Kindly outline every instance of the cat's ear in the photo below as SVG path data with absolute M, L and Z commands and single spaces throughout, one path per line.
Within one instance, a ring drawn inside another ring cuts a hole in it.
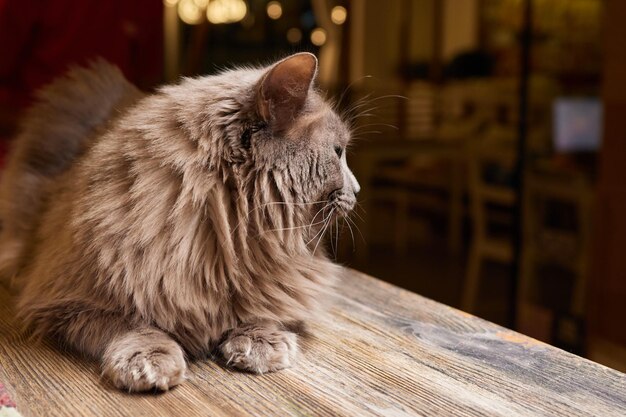
M 258 87 L 257 98 L 257 106 L 259 114 L 275 131 L 284 131 L 289 127 L 303 108 L 312 83 L 317 73 L 317 59 L 312 53 L 297 53 L 277 63 L 264 75 Z

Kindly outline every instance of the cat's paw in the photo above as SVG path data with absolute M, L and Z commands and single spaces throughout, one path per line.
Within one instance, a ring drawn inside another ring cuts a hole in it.
M 229 365 L 240 369 L 258 373 L 271 372 L 290 367 L 294 364 L 297 353 L 297 335 L 291 332 L 280 330 L 274 325 L 265 326 L 257 325 L 251 325 L 233 330 L 228 337 L 220 346 L 220 350 Z
M 187 367 L 182 349 L 178 344 L 160 331 L 151 331 L 133 332 L 115 340 L 108 348 L 103 359 L 103 374 L 110 379 L 117 388 L 127 390 L 131 392 L 152 391 L 157 390 L 166 391 L 184 381 Z

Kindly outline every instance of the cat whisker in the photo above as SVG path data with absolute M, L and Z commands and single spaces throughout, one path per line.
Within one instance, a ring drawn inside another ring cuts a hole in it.
M 356 250 L 356 246 L 354 236 L 354 232 L 353 234 L 352 228 L 349 222 L 349 218 L 345 216 L 344 220 L 344 224 L 348 226 L 352 240 L 353 252 Z
M 353 139 L 360 139 L 362 136 L 363 135 L 374 133 L 378 134 L 382 134 L 382 131 L 371 130 L 373 131 L 369 131 L 359 132 L 358 131 L 357 136 L 353 136 Z
M 327 223 L 331 216 L 332 212 L 331 210 L 331 213 L 325 217 L 324 218 L 323 220 L 324 224 L 320 230 L 306 243 L 308 245 L 318 237 L 318 235 L 322 235 L 324 234 L 324 230 L 327 225 L 326 223 Z
M 366 114 L 376 117 L 380 117 L 380 115 L 374 112 L 377 110 L 381 108 L 381 106 L 376 106 L 370 108 L 364 109 L 360 112 L 353 116 L 353 119 L 359 118 Z
M 333 256 L 336 260 L 336 253 L 335 246 L 333 240 L 334 233 L 333 232 L 333 224 L 331 221 L 330 228 L 330 243 Z M 336 222 L 335 223 L 336 225 Z
M 326 230 L 327 230 L 332 219 L 332 216 L 336 208 L 332 208 L 327 217 L 326 225 L 322 228 L 322 233 L 319 234 L 319 237 L 317 242 L 312 253 L 314 255 L 320 243 L 321 242 Z
M 308 229 L 310 234 L 310 229 L 314 226 L 322 224 L 327 220 L 325 218 L 320 221 L 316 222 L 315 220 L 317 216 L 329 207 L 330 202 L 326 200 L 323 201 L 318 201 L 311 203 L 287 203 L 285 204 L 304 205 L 317 204 L 322 203 L 326 203 L 322 208 L 318 210 L 314 216 L 309 224 L 288 227 L 280 228 L 276 228 L 262 231 L 256 236 L 260 236 L 267 233 L 278 231 L 287 231 L 300 229 L 304 228 Z M 276 203 L 285 203 L 283 202 L 274 202 L 265 204 L 266 205 Z
M 337 259 L 337 254 L 339 251 L 339 219 L 337 218 L 335 218 L 335 250 L 334 255 L 335 253 L 335 259 Z M 331 239 L 332 241 L 332 236 Z
M 313 205 L 328 202 L 325 200 L 320 201 L 308 202 L 280 202 L 282 201 L 274 202 L 270 202 L 258 205 L 251 209 L 247 212 L 246 216 L 244 216 L 232 230 L 231 234 L 234 234 L 243 223 L 248 221 L 249 216 L 254 212 L 272 205 L 285 205 L 300 206 Z
M 325 205 L 319 210 L 316 213 L 313 217 L 312 220 L 312 222 L 314 222 L 319 213 L 324 211 L 328 207 L 330 203 L 327 201 Z M 311 226 L 313 225 L 311 222 Z
M 346 87 L 340 96 L 338 101 L 337 103 L 337 107 L 340 107 L 346 94 L 354 84 L 368 78 L 373 78 L 373 76 L 369 75 L 365 75 L 354 80 Z
M 265 230 L 259 233 L 258 236 L 267 233 L 279 231 L 284 231 L 295 230 L 305 228 L 310 228 L 316 225 L 324 223 L 324 220 L 321 220 L 321 221 L 309 224 L 302 225 L 289 227 L 282 228 L 278 228 Z
M 330 221 L 330 219 L 329 218 L 326 224 L 322 230 L 322 233 L 319 234 L 318 240 L 313 250 L 312 254 L 314 255 L 317 249 L 317 248 L 322 240 L 325 233 L 329 225 Z
M 392 128 L 396 130 L 400 130 L 399 129 L 397 126 L 391 124 L 381 123 L 368 123 L 368 124 L 357 126 L 359 127 L 355 128 L 354 132 L 358 133 L 359 129 L 360 129 L 373 126 L 381 126 L 388 127 Z
M 333 255 L 335 259 L 337 258 L 338 250 L 338 240 L 339 232 L 338 217 L 335 217 L 334 226 L 334 232 L 333 234 L 333 229 L 331 224 L 331 236 L 330 234 L 331 245 L 333 249 Z M 335 241 L 333 246 L 332 244 L 333 239 L 333 237 Z
M 331 203 L 327 201 L 326 203 L 313 217 L 310 224 L 308 226 L 308 231 L 310 234 L 310 229 L 315 225 L 319 224 L 324 223 L 326 219 L 325 218 L 321 221 L 319 222 L 315 222 L 315 220 L 319 214 L 328 208 L 330 204 Z M 310 241 L 306 244 L 310 243 Z M 315 237 L 311 240 L 312 241 Z
M 364 209 L 358 202 L 354 210 L 352 211 L 352 215 L 353 213 L 360 221 L 365 222 L 365 221 L 362 216 L 358 213 L 356 209 L 360 209 L 363 213 L 364 214 L 366 214 Z
M 349 110 L 349 112 L 351 112 L 362 107 L 366 105 L 371 104 L 379 100 L 392 98 L 396 98 L 400 99 L 409 100 L 409 98 L 405 96 L 399 95 L 385 95 L 373 98 L 374 99 L 367 100 L 371 94 L 369 94 L 369 95 L 363 98 L 356 102 L 356 104 L 352 106 Z
M 366 240 L 363 235 L 358 226 L 354 220 L 349 218 L 350 217 L 346 217 L 346 220 L 354 226 L 359 234 L 364 244 L 365 242 L 366 244 Z
M 358 109 L 353 109 L 356 110 L 360 110 L 357 112 L 358 111 L 354 111 L 351 115 L 350 113 L 350 118 L 352 119 L 358 115 L 368 112 L 371 112 L 380 108 L 380 106 L 372 106 L 374 107 L 365 108 L 361 110 L 360 108 Z M 364 107 L 366 106 L 362 106 L 360 107 Z
M 347 112 L 351 111 L 358 105 L 366 104 L 369 103 L 370 98 L 373 94 L 373 92 L 371 92 L 353 102 L 352 105 L 348 107 Z
M 353 121 L 364 117 L 381 117 L 375 113 L 372 113 L 368 112 L 366 113 L 361 113 L 357 115 L 352 118 Z

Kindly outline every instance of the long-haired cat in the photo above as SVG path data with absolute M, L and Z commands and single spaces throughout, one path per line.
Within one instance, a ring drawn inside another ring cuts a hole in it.
M 101 61 L 86 69 L 75 69 L 40 93 L 38 102 L 24 120 L 2 180 L 0 207 L 1 225 L 0 270 L 21 289 L 17 311 L 34 335 L 54 337 L 65 345 L 101 361 L 103 373 L 118 387 L 134 391 L 171 388 L 184 380 L 187 357 L 203 357 L 216 348 L 231 366 L 259 373 L 278 370 L 293 365 L 297 352 L 297 338 L 292 325 L 311 316 L 321 292 L 340 271 L 317 246 L 328 223 L 352 210 L 359 185 L 347 166 L 345 149 L 350 137 L 348 127 L 314 88 L 318 60 L 311 54 L 299 53 L 265 68 L 236 69 L 213 76 L 190 79 L 160 89 L 156 94 L 144 96 L 113 67 Z

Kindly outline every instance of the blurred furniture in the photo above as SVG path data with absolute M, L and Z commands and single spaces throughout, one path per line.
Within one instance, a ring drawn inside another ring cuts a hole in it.
M 432 138 L 435 132 L 435 126 L 437 114 L 437 87 L 433 83 L 422 81 L 414 81 L 409 83 L 405 92 L 407 99 L 403 104 L 400 123 L 401 130 L 402 135 L 408 138 Z
M 410 223 L 412 209 L 419 208 L 420 212 L 436 213 L 446 215 L 448 230 L 448 246 L 451 251 L 459 251 L 461 244 L 464 183 L 462 175 L 462 162 L 455 154 L 441 155 L 423 154 L 411 158 L 399 165 L 381 166 L 373 178 L 371 199 L 376 202 L 386 201 L 393 205 L 394 219 L 394 243 L 396 255 L 405 255 L 408 248 Z
M 405 255 L 410 238 L 410 222 L 415 213 L 442 215 L 446 216 L 448 247 L 451 252 L 458 252 L 462 245 L 462 227 L 465 214 L 463 201 L 466 193 L 464 146 L 467 138 L 474 136 L 484 123 L 486 106 L 475 104 L 484 98 L 483 89 L 490 84 L 483 81 L 453 82 L 442 86 L 420 81 L 410 82 L 405 92 L 407 96 L 400 109 L 400 134 L 409 142 L 415 142 L 414 153 L 404 155 L 401 159 L 386 161 L 382 158 L 377 162 L 369 197 L 373 202 L 369 204 L 385 202 L 392 205 L 394 214 L 393 225 L 395 250 L 398 255 Z
M 361 143 L 354 159 L 355 171 L 364 188 L 362 201 L 368 215 L 372 206 L 377 203 L 385 203 L 393 207 L 393 240 L 396 253 L 405 254 L 410 238 L 410 223 L 415 214 L 444 214 L 448 227 L 448 247 L 453 253 L 461 250 L 464 213 L 464 199 L 467 187 L 466 174 L 467 158 L 464 149 L 474 138 L 488 136 L 505 136 L 506 141 L 513 142 L 517 139 L 518 103 L 518 82 L 511 78 L 483 78 L 449 82 L 439 86 L 419 81 L 408 83 L 406 100 L 398 100 L 391 106 L 375 97 L 374 109 L 364 114 L 374 113 L 377 118 L 371 123 L 366 119 L 357 119 L 356 136 L 364 129 L 379 127 L 378 119 L 385 125 L 400 124 L 397 140 L 371 138 L 370 142 Z M 532 77 L 531 86 L 529 148 L 539 153 L 549 145 L 547 110 L 557 89 L 550 78 Z M 488 251 L 487 257 L 496 257 L 494 249 L 485 249 L 485 241 L 481 236 L 479 249 L 475 249 L 470 266 L 472 276 L 480 273 L 480 262 L 476 261 L 477 251 Z M 497 255 L 503 262 L 511 256 Z M 371 239 L 371 234 L 366 230 L 364 238 Z M 357 255 L 366 258 L 367 250 Z M 371 154 L 376 141 L 376 154 Z M 483 228 L 474 220 L 476 229 Z M 367 220 L 365 229 L 372 227 Z M 357 100 L 357 107 L 363 105 Z
M 533 169 L 526 173 L 523 214 L 524 218 L 524 246 L 522 266 L 523 270 L 520 297 L 527 298 L 532 286 L 533 266 L 538 263 L 554 263 L 571 270 L 576 276 L 570 309 L 574 314 L 582 316 L 585 302 L 584 295 L 589 263 L 593 192 L 588 180 L 584 175 L 577 173 L 568 173 Z M 548 210 L 551 204 L 564 204 L 573 210 L 569 225 L 560 225 L 550 221 Z
M 513 244 L 510 229 L 512 225 L 512 211 L 516 201 L 515 191 L 512 187 L 512 174 L 516 157 L 514 135 L 509 132 L 494 132 L 468 142 L 467 153 L 470 206 L 472 222 L 472 239 L 469 251 L 465 285 L 462 301 L 462 308 L 469 312 L 474 311 L 477 295 L 480 285 L 482 266 L 485 261 L 493 261 L 509 264 L 513 261 Z M 505 232 L 496 229 L 504 225 Z
M 494 78 L 469 82 L 468 90 L 475 99 L 477 118 L 483 122 L 480 131 L 475 136 L 475 140 L 469 140 L 467 148 L 469 191 L 473 231 L 469 254 L 465 288 L 462 299 L 462 307 L 468 311 L 474 311 L 476 298 L 479 287 L 482 266 L 485 261 L 494 261 L 511 265 L 514 256 L 513 237 L 514 220 L 513 213 L 516 202 L 512 176 L 517 155 L 516 145 L 518 138 L 519 108 L 518 97 L 518 80 L 511 78 Z M 550 143 L 548 133 L 550 104 L 558 90 L 553 79 L 535 76 L 530 79 L 530 93 L 527 147 L 528 153 L 543 153 Z
M 518 317 L 517 330 L 553 343 L 558 340 L 579 351 L 582 349 L 582 323 L 585 315 L 586 289 L 591 247 L 591 226 L 593 193 L 588 179 L 583 173 L 560 169 L 544 164 L 537 164 L 525 173 L 525 186 L 523 208 L 523 245 L 520 266 L 521 270 L 518 297 Z M 571 280 L 571 291 L 564 287 L 560 289 L 561 298 L 547 305 L 539 301 L 541 289 L 545 284 L 539 286 L 539 280 L 546 272 L 541 270 L 548 267 L 556 268 L 567 273 Z
M 449 206 L 448 218 L 449 226 L 448 240 L 452 248 L 459 248 L 461 243 L 462 208 L 463 190 L 462 172 L 458 168 L 458 162 L 463 160 L 463 143 L 458 141 L 444 141 L 436 139 L 406 140 L 389 137 L 360 143 L 355 157 L 349 163 L 362 187 L 359 199 L 366 216 L 362 226 L 363 244 L 357 251 L 357 256 L 363 260 L 367 258 L 372 237 L 371 228 L 375 219 L 371 217 L 374 205 L 379 202 L 390 202 L 394 205 L 394 214 L 400 218 L 392 227 L 396 230 L 400 229 L 400 236 L 394 239 L 394 244 L 401 249 L 406 246 L 407 239 L 408 209 L 411 203 L 411 194 L 415 187 L 444 187 L 443 192 L 450 191 L 441 203 L 429 203 L 431 209 L 444 209 Z M 415 166 L 408 163 L 416 155 L 425 156 L 438 160 L 455 161 L 452 165 L 449 180 L 419 178 L 415 173 Z
M 0 286 L 0 378 L 17 404 L 17 409 L 26 416 L 69 415 L 92 416 L 298 416 L 340 416 L 483 415 L 622 416 L 626 414 L 626 376 L 532 339 L 352 270 L 344 270 L 337 289 L 328 295 L 329 309 L 317 315 L 309 330 L 312 336 L 299 339 L 303 352 L 293 368 L 266 375 L 232 371 L 213 361 L 197 360 L 190 366 L 188 381 L 163 395 L 130 395 L 109 386 L 101 377 L 97 364 L 47 342 L 33 343 L 20 334 L 9 295 Z

